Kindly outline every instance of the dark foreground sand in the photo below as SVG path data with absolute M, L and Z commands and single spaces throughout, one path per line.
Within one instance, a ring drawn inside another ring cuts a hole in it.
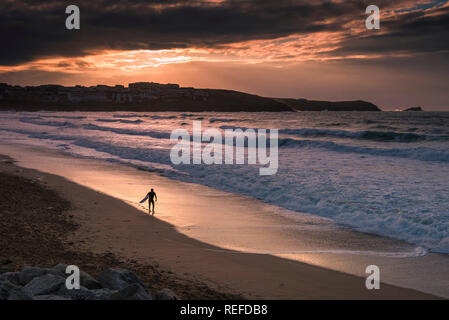
M 74 264 L 94 275 L 107 268 L 120 267 L 132 270 L 143 280 L 149 289 L 171 288 L 183 299 L 233 299 L 242 297 L 264 299 L 432 299 L 437 297 L 415 291 L 382 284 L 380 290 L 366 290 L 365 279 L 297 262 L 266 255 L 242 253 L 220 249 L 187 237 L 177 232 L 170 224 L 149 216 L 121 201 L 73 183 L 61 177 L 18 167 L 8 158 L 0 157 L 0 264 L 7 263 L 15 269 L 20 269 L 26 265 L 49 267 L 59 263 Z

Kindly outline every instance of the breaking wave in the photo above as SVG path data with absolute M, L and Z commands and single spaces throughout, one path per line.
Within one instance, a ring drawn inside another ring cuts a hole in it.
M 390 149 L 384 148 L 377 148 L 340 144 L 332 141 L 310 140 L 299 140 L 287 138 L 279 139 L 279 146 L 286 148 L 322 148 L 336 152 L 347 153 L 355 153 L 375 156 L 379 156 L 403 158 L 425 161 L 449 162 L 449 150 L 446 151 L 434 149 L 429 147 L 401 148 L 403 149 L 397 148 Z
M 302 137 L 317 138 L 324 137 L 362 140 L 366 140 L 384 142 L 415 142 L 427 140 L 430 141 L 449 141 L 449 135 L 426 135 L 407 132 L 385 131 L 372 131 L 368 130 L 360 131 L 333 130 L 329 129 L 302 128 L 300 129 L 280 129 L 278 134 L 291 135 Z M 221 126 L 220 129 L 239 129 L 246 130 L 255 128 L 250 128 L 234 126 Z
M 117 123 L 134 124 L 139 124 L 143 122 L 143 121 L 139 119 L 135 120 L 117 119 L 96 119 L 95 121 L 99 122 L 114 123 L 114 122 Z
M 426 140 L 449 140 L 449 136 L 432 136 L 413 133 L 406 133 L 391 131 L 356 131 L 334 130 L 304 128 L 302 129 L 283 129 L 279 131 L 282 134 L 295 135 L 303 137 L 331 137 L 351 139 L 369 140 L 373 141 L 388 142 L 414 142 Z
M 57 127 L 74 127 L 76 126 L 72 123 L 68 121 L 60 122 L 62 121 L 52 121 L 40 120 L 43 118 L 37 117 L 33 117 L 29 118 L 23 118 L 19 119 L 21 122 L 26 123 L 38 125 L 52 126 Z
M 82 125 L 82 128 L 89 130 L 96 130 L 101 131 L 112 132 L 118 134 L 134 135 L 141 136 L 148 136 L 153 138 L 164 139 L 169 139 L 170 137 L 170 133 L 166 132 L 157 131 L 143 130 L 136 130 L 119 128 L 109 127 L 100 126 L 92 124 L 84 124 L 86 125 Z

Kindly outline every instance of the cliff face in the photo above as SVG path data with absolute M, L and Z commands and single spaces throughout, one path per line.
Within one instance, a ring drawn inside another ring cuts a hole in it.
M 195 112 L 204 111 L 229 112 L 237 112 L 241 111 L 250 112 L 278 112 L 293 111 L 290 107 L 282 103 L 269 98 L 244 93 L 236 91 L 212 89 L 202 89 L 204 96 L 200 98 L 185 97 L 177 99 L 172 98 L 155 101 L 149 106 L 152 110 L 165 111 L 191 111 Z
M 289 106 L 296 111 L 355 111 L 382 111 L 377 106 L 369 102 L 359 100 L 355 101 L 342 101 L 338 102 L 320 101 L 316 101 L 304 99 L 276 99 L 277 101 L 282 102 Z

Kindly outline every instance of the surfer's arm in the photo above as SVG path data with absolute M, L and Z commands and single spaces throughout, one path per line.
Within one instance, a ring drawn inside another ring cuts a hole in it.
M 155 201 L 157 201 L 157 196 L 155 192 L 154 197 L 155 195 Z

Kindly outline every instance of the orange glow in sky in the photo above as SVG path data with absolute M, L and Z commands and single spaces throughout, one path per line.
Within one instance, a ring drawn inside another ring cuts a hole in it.
M 33 85 L 47 83 L 57 83 L 65 85 L 125 84 L 136 81 L 172 82 L 187 86 L 234 89 L 267 96 L 300 97 L 337 100 L 352 99 L 366 99 L 387 108 L 395 108 L 401 105 L 424 105 L 437 106 L 449 100 L 446 93 L 449 89 L 443 82 L 449 64 L 444 55 L 445 49 L 427 50 L 428 44 L 412 38 L 415 33 L 406 34 L 397 40 L 390 35 L 405 33 L 404 29 L 394 26 L 399 22 L 406 25 L 408 17 L 418 17 L 427 23 L 429 19 L 448 14 L 449 1 L 434 1 L 435 5 L 429 6 L 430 0 L 404 0 L 385 4 L 382 8 L 381 29 L 369 31 L 365 27 L 366 14 L 363 10 L 354 17 L 331 15 L 322 14 L 322 18 L 309 21 L 297 20 L 297 26 L 308 22 L 310 31 L 278 33 L 259 33 L 256 29 L 251 40 L 238 33 L 223 36 L 223 29 L 216 32 L 223 38 L 217 43 L 211 38 L 193 36 L 193 40 L 182 43 L 174 30 L 173 42 L 168 49 L 151 49 L 143 48 L 157 39 L 143 37 L 142 48 L 128 49 L 110 48 L 118 45 L 99 44 L 96 48 L 82 48 L 79 54 L 52 54 L 51 50 L 19 63 L 0 64 L 0 82 L 23 85 Z M 220 8 L 229 9 L 236 5 L 243 14 L 254 15 L 244 5 L 239 2 L 222 0 L 189 1 L 189 9 Z M 149 8 L 161 14 L 184 7 L 185 3 L 177 1 L 147 3 L 143 1 L 130 6 L 129 10 L 143 11 Z M 40 12 L 57 8 L 57 2 L 35 4 L 19 1 L 33 10 Z M 122 28 L 110 32 L 124 38 L 120 45 L 135 47 L 140 45 L 131 41 L 127 44 L 127 30 Z M 304 1 L 297 0 L 290 2 L 281 2 L 279 6 L 288 4 L 303 5 Z M 332 0 L 332 5 L 346 5 L 346 1 Z M 201 34 L 208 31 L 207 27 L 194 29 Z M 425 33 L 421 36 L 424 42 L 433 33 Z M 261 14 L 265 19 L 272 12 L 268 11 Z M 287 20 L 289 16 L 288 10 L 284 14 Z M 104 10 L 114 11 L 114 6 Z

